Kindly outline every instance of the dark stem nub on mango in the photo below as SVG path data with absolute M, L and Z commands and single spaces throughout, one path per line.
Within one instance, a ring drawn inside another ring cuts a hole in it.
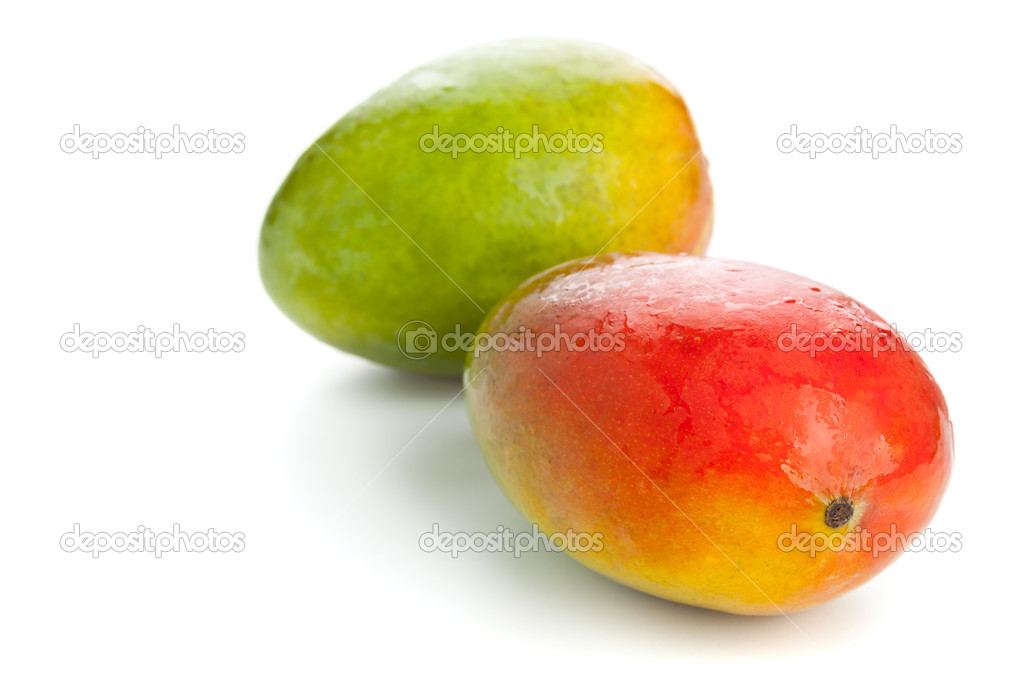
M 839 528 L 847 524 L 854 514 L 854 507 L 852 501 L 846 497 L 840 497 L 831 502 L 825 510 L 825 522 L 828 527 L 835 529 Z

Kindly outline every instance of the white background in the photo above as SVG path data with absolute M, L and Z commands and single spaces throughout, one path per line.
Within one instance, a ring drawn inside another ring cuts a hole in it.
M 1020 422 L 1020 18 L 1015 7 L 971 4 L 891 6 L 651 4 L 634 1 L 607 4 L 345 3 L 208 6 L 204 3 L 8 6 L 0 45 L 3 67 L 3 414 L 0 504 L 3 532 L 0 603 L 0 675 L 6 679 L 364 679 L 419 672 L 424 676 L 550 679 L 564 674 L 641 679 L 646 675 L 782 678 L 909 674 L 1004 667 L 1018 649 Z M 825 606 L 785 618 L 743 618 L 664 602 L 613 584 L 560 554 L 479 554 L 453 558 L 419 551 L 418 538 L 436 523 L 449 532 L 529 528 L 492 483 L 468 428 L 458 383 L 404 375 L 337 352 L 303 334 L 275 309 L 259 283 L 255 245 L 264 210 L 293 161 L 318 135 L 363 98 L 424 61 L 477 41 L 533 35 L 583 38 L 620 47 L 653 65 L 676 83 L 690 107 L 708 157 L 716 195 L 716 226 L 708 254 L 760 262 L 806 275 L 843 289 L 906 330 L 961 332 L 963 351 L 924 355 L 948 400 L 955 427 L 957 460 L 950 487 L 932 529 L 963 534 L 961 552 L 907 555 L 871 583 Z M 854 129 L 959 132 L 964 149 L 957 155 L 830 155 L 816 159 L 778 153 L 775 139 L 793 123 L 808 132 L 848 132 Z M 62 153 L 57 141 L 76 124 L 91 132 L 214 130 L 245 134 L 242 155 L 101 156 Z M 61 552 L 57 540 L 77 522 L 89 531 L 208 529 L 244 532 L 245 550 L 236 554 L 88 554 Z M 64 353 L 57 342 L 76 323 L 91 331 L 167 330 L 244 332 L 245 352 L 166 355 Z

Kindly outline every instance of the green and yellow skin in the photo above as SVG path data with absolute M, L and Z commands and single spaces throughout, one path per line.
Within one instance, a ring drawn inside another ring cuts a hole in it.
M 525 328 L 535 334 L 621 334 L 621 346 L 603 351 L 561 345 L 550 352 L 482 350 L 469 356 L 465 394 L 471 422 L 487 464 L 502 490 L 523 514 L 547 533 L 601 533 L 601 551 L 574 552 L 571 556 L 616 581 L 666 599 L 739 614 L 776 615 L 804 609 L 837 597 L 875 576 L 906 548 L 899 540 L 924 530 L 935 512 L 947 484 L 953 461 L 952 429 L 944 397 L 919 355 L 910 346 L 893 344 L 895 332 L 879 315 L 837 290 L 793 274 L 750 263 L 666 254 L 611 254 L 564 264 L 532 278 L 496 307 L 480 329 L 491 338 Z M 798 333 L 843 341 L 840 349 L 805 353 L 788 336 L 795 325 Z M 852 345 L 862 331 L 872 341 Z
M 675 88 L 656 71 L 626 54 L 597 44 L 530 38 L 470 48 L 413 70 L 350 111 L 300 157 L 271 203 L 263 223 L 259 251 L 261 277 L 270 296 L 287 316 L 315 337 L 341 349 L 387 365 L 434 374 L 460 374 L 465 351 L 443 349 L 409 358 L 398 335 L 412 321 L 424 322 L 442 339 L 447 332 L 472 333 L 488 309 L 527 277 L 559 263 L 613 249 L 703 253 L 711 232 L 712 198 L 707 169 L 687 108 Z M 589 135 L 590 151 L 463 152 L 456 156 L 435 149 L 429 134 L 498 135 L 501 129 L 513 135 Z

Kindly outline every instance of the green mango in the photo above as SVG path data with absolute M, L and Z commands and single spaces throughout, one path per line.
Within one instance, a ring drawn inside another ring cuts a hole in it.
M 460 375 L 469 342 L 488 309 L 531 275 L 565 261 L 608 251 L 704 252 L 711 231 L 712 199 L 706 164 L 687 109 L 676 89 L 662 75 L 629 55 L 601 45 L 566 40 L 522 39 L 469 48 L 415 69 L 353 109 L 324 134 L 298 160 L 269 206 L 262 228 L 259 251 L 261 277 L 270 296 L 286 315 L 315 337 L 338 348 L 387 365 L 434 374 Z

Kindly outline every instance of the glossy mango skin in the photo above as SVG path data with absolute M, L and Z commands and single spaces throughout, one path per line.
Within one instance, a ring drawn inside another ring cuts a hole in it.
M 489 307 L 531 275 L 562 262 L 608 250 L 634 249 L 702 253 L 710 236 L 712 199 L 706 164 L 685 104 L 673 86 L 655 71 L 631 57 L 605 46 L 570 41 L 538 39 L 509 41 L 467 49 L 414 70 L 366 100 L 341 119 L 301 156 L 269 206 L 260 237 L 260 271 L 266 289 L 282 311 L 302 328 L 327 343 L 378 362 L 415 371 L 459 375 L 465 352 L 441 352 L 412 360 L 399 349 L 398 331 L 411 321 L 423 321 L 438 334 L 475 331 Z M 501 127 L 514 133 L 576 134 L 601 135 L 600 153 L 480 153 L 449 154 L 423 151 L 419 141 L 436 126 L 440 133 L 491 134 Z
M 799 276 L 750 263 L 660 254 L 615 254 L 565 264 L 532 278 L 493 310 L 480 332 L 543 331 L 624 333 L 621 352 L 483 352 L 469 359 L 464 379 L 471 423 L 490 470 L 509 500 L 544 531 L 603 533 L 603 551 L 571 554 L 585 565 L 621 583 L 666 599 L 741 614 L 770 615 L 803 609 L 831 599 L 867 581 L 895 558 L 896 552 L 851 551 L 783 551 L 778 537 L 792 531 L 847 536 L 854 531 L 915 533 L 925 529 L 945 489 L 953 459 L 952 430 L 944 397 L 921 359 L 908 345 L 874 353 L 873 347 L 811 355 L 777 339 L 795 324 L 799 332 L 843 333 L 860 327 L 876 337 L 892 330 L 876 313 L 840 292 Z M 843 496 L 853 501 L 854 516 L 836 530 L 825 523 L 827 505 Z

